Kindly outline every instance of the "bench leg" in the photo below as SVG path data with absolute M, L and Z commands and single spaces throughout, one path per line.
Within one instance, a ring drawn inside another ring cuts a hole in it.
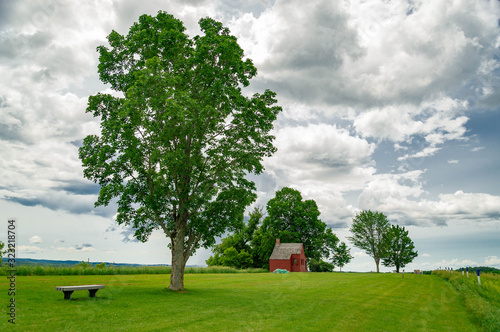
M 72 291 L 63 291 L 64 295 L 64 299 L 66 300 L 70 300 L 71 296 L 71 294 L 74 292 Z
M 95 295 L 98 290 L 99 289 L 90 289 L 89 292 L 89 297 L 95 297 Z

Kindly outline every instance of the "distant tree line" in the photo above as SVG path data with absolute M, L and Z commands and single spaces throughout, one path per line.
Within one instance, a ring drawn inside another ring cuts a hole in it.
M 340 242 L 338 238 L 326 224 L 319 219 L 320 213 L 315 200 L 303 200 L 301 193 L 294 189 L 286 187 L 279 191 L 266 205 L 266 217 L 262 208 L 256 208 L 250 213 L 250 217 L 246 224 L 243 220 L 221 243 L 214 246 L 212 250 L 213 254 L 206 262 L 208 266 L 227 266 L 241 269 L 250 268 L 269 268 L 269 260 L 277 239 L 284 243 L 303 243 L 305 254 L 308 259 L 308 269 L 312 272 L 325 272 L 332 271 L 336 267 L 342 268 L 351 261 L 353 257 L 346 243 Z M 351 229 L 352 236 L 348 238 L 355 246 L 363 250 L 374 259 L 378 273 L 380 263 L 387 267 L 394 266 L 397 273 L 419 255 L 407 230 L 402 226 L 390 224 L 387 218 L 383 213 L 366 210 L 360 212 L 354 217 Z

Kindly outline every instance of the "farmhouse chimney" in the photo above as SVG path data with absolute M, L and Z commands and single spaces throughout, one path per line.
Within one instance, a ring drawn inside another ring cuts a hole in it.
M 276 245 L 280 245 L 280 239 L 276 239 Z

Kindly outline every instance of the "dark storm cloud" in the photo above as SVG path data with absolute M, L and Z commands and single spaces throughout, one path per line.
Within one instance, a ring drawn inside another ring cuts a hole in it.
M 132 227 L 129 225 L 120 225 L 118 226 L 112 226 L 105 231 L 109 232 L 107 231 L 113 231 L 120 230 L 120 234 L 122 235 L 122 242 L 127 243 L 132 242 L 136 242 L 134 243 L 141 242 L 134 237 L 134 236 L 136 229 Z
M 116 206 L 112 205 L 105 207 L 94 208 L 94 203 L 97 197 L 89 194 L 79 195 L 73 195 L 63 191 L 48 191 L 45 193 L 37 197 L 31 197 L 13 196 L 5 195 L 3 199 L 26 206 L 34 207 L 35 206 L 41 206 L 56 211 L 60 210 L 69 212 L 69 213 L 78 215 L 81 214 L 92 214 L 108 218 L 113 216 L 116 212 Z M 8 191 L 12 191 L 11 187 Z
M 141 242 L 134 237 L 134 236 L 136 229 L 132 227 L 129 225 L 119 225 L 118 223 L 114 222 L 105 230 L 106 233 L 110 233 L 119 231 L 122 237 L 122 242 L 126 243 L 131 242 Z
M 31 206 L 39 206 L 43 205 L 43 202 L 42 201 L 38 199 L 34 199 L 19 197 L 10 197 L 9 196 L 5 197 L 6 200 L 21 204 L 21 205 L 33 207 Z
M 17 1 L 0 0 L 0 29 L 4 28 L 5 25 L 7 25 L 10 19 L 15 5 Z
M 5 199 L 22 205 L 31 207 L 36 206 L 42 206 L 48 208 L 52 210 L 65 210 L 77 214 L 83 214 L 92 212 L 92 206 L 83 206 L 79 205 L 69 206 L 60 202 L 56 200 L 52 200 L 48 197 L 46 197 L 51 195 L 47 194 L 43 197 L 31 198 L 7 196 Z
M 93 246 L 93 245 L 88 243 L 84 243 L 80 245 L 76 245 L 73 247 L 77 250 L 81 250 L 87 248 L 92 248 Z
M 77 139 L 79 140 L 74 140 L 70 142 L 70 143 L 76 147 L 78 147 L 78 148 L 83 146 L 83 139 Z
M 100 186 L 97 184 L 93 183 L 89 181 L 83 182 L 69 181 L 65 181 L 68 183 L 58 188 L 53 188 L 63 190 L 68 193 L 70 194 L 81 195 L 97 195 L 100 191 Z
M 335 230 L 349 228 L 349 223 L 347 221 L 343 221 L 341 222 L 327 223 L 327 226 L 335 231 Z
M 120 233 L 123 237 L 122 242 L 126 243 L 130 242 L 134 242 L 136 243 L 141 242 L 134 237 L 135 231 L 136 230 L 131 229 L 129 230 L 125 230 Z

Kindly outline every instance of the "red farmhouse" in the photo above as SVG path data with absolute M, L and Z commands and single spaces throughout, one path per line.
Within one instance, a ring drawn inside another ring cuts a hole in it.
M 271 273 L 277 269 L 284 269 L 290 272 L 307 272 L 306 261 L 307 260 L 304 252 L 303 243 L 280 243 L 280 239 L 276 239 L 276 244 L 272 253 L 269 260 L 269 266 Z

